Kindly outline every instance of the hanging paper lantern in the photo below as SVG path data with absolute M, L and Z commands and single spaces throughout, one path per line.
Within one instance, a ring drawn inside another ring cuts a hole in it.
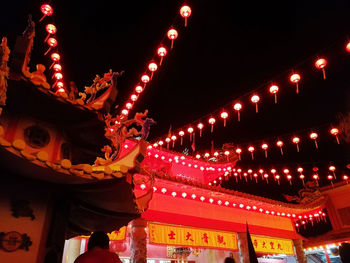
M 47 40 L 47 44 L 50 46 L 49 49 L 43 54 L 46 55 L 47 55 L 51 49 L 51 48 L 56 47 L 58 43 L 56 39 L 52 37 L 51 37 Z
M 60 81 L 58 81 L 56 85 L 58 89 L 63 89 L 64 85 L 64 83 Z
M 128 104 L 127 102 L 125 106 L 129 111 L 132 107 L 132 103 L 128 102 Z
M 270 170 L 272 174 L 275 174 L 277 172 L 276 169 L 274 169 L 274 168 Z
M 287 180 L 289 181 L 290 185 L 292 185 L 292 180 L 291 182 L 292 177 L 289 173 L 287 176 Z
M 280 177 L 281 176 L 277 174 L 276 176 L 275 174 L 275 179 L 277 180 L 279 185 L 280 185 L 280 180 L 279 182 Z
M 196 154 L 196 158 L 199 159 L 201 158 L 201 155 L 200 154 Z
M 211 132 L 213 132 L 213 125 L 214 125 L 216 121 L 215 118 L 211 117 L 211 119 L 210 117 L 208 121 L 211 126 Z
M 258 102 L 260 101 L 260 97 L 257 95 L 253 95 L 251 98 L 251 100 L 254 104 L 255 102 L 256 108 L 256 113 L 258 113 Z
M 331 128 L 330 133 L 336 137 L 337 144 L 340 144 L 339 137 L 338 139 L 339 129 L 337 128 Z
M 198 123 L 197 128 L 199 129 L 200 133 L 200 137 L 202 137 L 202 131 L 204 127 L 204 124 L 202 123 Z
M 190 126 L 187 130 L 190 135 L 190 141 L 192 141 L 192 136 L 194 129 L 191 127 Z
M 185 28 L 187 25 L 187 19 L 191 14 L 191 8 L 189 6 L 185 5 L 181 7 L 180 10 L 180 14 L 185 20 Z
M 226 120 L 228 117 L 228 113 L 225 111 L 223 111 L 220 115 L 221 117 L 224 121 L 224 127 L 226 127 Z
M 185 134 L 185 132 L 181 130 L 180 132 L 179 130 L 179 135 L 181 139 L 180 138 L 180 143 L 182 146 L 183 142 L 183 137 Z
M 276 143 L 276 144 L 280 149 L 281 155 L 283 155 L 283 149 L 282 148 L 284 143 L 282 142 L 284 141 L 278 140 Z
M 277 103 L 277 94 L 279 90 L 279 87 L 276 85 L 271 85 L 269 88 L 269 92 L 272 94 L 274 94 L 275 102 L 276 105 Z
M 346 46 L 346 51 L 350 53 L 350 42 L 349 40 Z
M 134 103 L 138 98 L 138 96 L 134 94 L 133 93 L 130 97 L 130 98 Z
M 253 146 L 249 146 L 248 149 L 248 150 L 251 154 L 252 160 L 254 160 L 254 152 L 255 148 Z
M 299 93 L 299 89 L 298 84 L 301 78 L 301 76 L 297 73 L 295 73 L 290 76 L 290 80 L 291 82 L 296 84 L 296 91 L 297 95 Z
M 295 145 L 296 143 L 297 151 L 298 153 L 299 151 L 299 146 L 300 138 L 295 136 L 295 137 L 292 138 L 292 141 Z
M 242 104 L 240 103 L 235 103 L 233 107 L 235 111 L 236 109 L 238 116 L 238 121 L 240 121 L 240 111 L 242 108 Z
M 54 64 L 53 69 L 55 70 L 53 71 L 60 72 L 62 70 L 62 66 L 59 64 Z
M 121 111 L 122 115 L 127 116 L 129 112 L 127 109 L 124 109 Z
M 300 174 L 301 173 L 303 172 L 303 168 L 302 167 L 298 167 L 297 170 Z
M 154 73 L 158 68 L 157 64 L 153 62 L 151 62 L 148 66 L 148 68 L 151 72 L 151 80 L 153 77 Z
M 266 173 L 265 172 L 264 177 L 268 185 L 268 179 L 269 175 Z
M 145 85 L 150 81 L 150 77 L 148 75 L 144 74 L 143 76 L 142 74 L 141 80 Z
M 349 177 L 348 175 L 343 175 L 343 180 L 345 180 L 348 185 L 348 181 Z
M 239 160 L 241 160 L 241 156 L 242 150 L 241 148 L 236 148 L 235 152 L 238 154 Z
M 214 152 L 213 156 L 214 155 L 216 157 L 218 157 L 219 153 L 218 152 Z
M 327 60 L 323 58 L 319 58 L 321 59 L 316 60 L 315 65 L 316 68 L 321 69 L 323 74 L 323 78 L 326 79 L 325 70 L 325 68 L 327 64 Z
M 209 158 L 210 154 L 208 152 L 204 154 L 205 159 L 206 158 Z
M 40 9 L 43 14 L 43 15 L 39 21 L 40 22 L 47 16 L 51 16 L 53 13 L 53 8 L 48 4 L 43 4 Z
M 160 61 L 159 65 L 161 65 L 163 60 L 163 57 L 166 56 L 167 52 L 166 48 L 164 47 L 159 47 L 157 51 L 158 56 L 160 56 Z
M 177 138 L 175 135 L 173 135 L 171 136 L 172 144 L 173 149 L 175 145 L 175 142 Z
M 173 44 L 174 40 L 178 37 L 178 33 L 177 30 L 176 30 L 172 28 L 173 29 L 170 29 L 167 33 L 168 38 L 171 40 L 171 49 L 173 48 Z
M 334 179 L 338 179 L 336 178 L 336 174 L 335 173 L 336 167 L 332 165 L 330 166 L 329 167 L 329 171 L 331 171 L 333 173 L 334 177 Z
M 318 174 L 315 174 L 314 173 L 313 178 L 317 183 L 318 184 L 319 177 Z
M 230 153 L 227 149 L 224 153 L 227 157 Z
M 265 153 L 265 158 L 267 158 L 267 154 L 268 144 L 264 143 L 261 145 L 262 150 L 263 149 Z
M 60 59 L 60 55 L 57 53 L 53 53 L 51 54 L 51 58 L 54 62 L 58 62 Z
M 158 143 L 158 144 L 161 146 L 161 148 L 164 143 L 161 139 Z
M 59 72 L 58 72 L 54 74 L 54 77 L 57 79 L 55 80 L 59 80 L 63 79 L 63 75 Z
M 313 131 L 310 135 L 310 137 L 313 141 L 314 139 L 316 149 L 318 149 L 317 138 L 318 138 L 318 134 L 314 132 Z
M 302 181 L 304 186 L 305 186 L 305 181 L 304 183 L 305 176 L 302 174 L 300 174 L 299 177 Z
M 138 84 L 135 88 L 135 92 L 140 94 L 141 92 L 142 94 L 143 88 L 143 87 L 139 85 Z
M 55 25 L 51 24 L 47 24 L 45 28 L 48 33 L 48 34 L 45 39 L 44 42 L 46 42 L 50 35 L 55 34 L 57 31 L 57 29 Z

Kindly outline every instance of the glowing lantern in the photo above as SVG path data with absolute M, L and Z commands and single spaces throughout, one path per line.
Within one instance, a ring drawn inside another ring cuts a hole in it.
M 299 89 L 298 84 L 301 78 L 301 76 L 297 73 L 295 73 L 290 76 L 290 80 L 291 82 L 296 84 L 296 91 L 297 95 L 299 93 Z
M 280 149 L 281 155 L 283 155 L 283 149 L 282 148 L 284 143 L 282 142 L 284 141 L 278 140 L 276 144 Z
M 53 69 L 55 70 L 53 71 L 60 72 L 62 70 L 62 66 L 59 64 L 54 64 Z
M 339 129 L 335 128 L 331 128 L 330 133 L 336 137 L 337 144 L 340 144 L 339 137 L 338 139 Z
M 350 52 L 350 42 L 349 40 L 346 46 L 346 51 L 349 52 Z
M 173 135 L 171 136 L 172 144 L 173 149 L 175 145 L 175 142 L 177 138 L 175 135 Z
M 132 107 L 132 103 L 128 102 L 128 104 L 127 102 L 125 106 L 129 111 Z
M 251 98 L 251 100 L 254 104 L 255 102 L 256 108 L 256 113 L 258 113 L 258 102 L 260 101 L 260 97 L 257 95 L 253 95 Z
M 272 94 L 274 94 L 275 102 L 276 105 L 277 103 L 277 94 L 279 90 L 279 87 L 276 85 L 271 85 L 269 88 L 269 92 Z
M 219 153 L 218 152 L 214 152 L 213 156 L 214 155 L 216 157 L 218 157 Z
M 154 72 L 158 69 L 158 68 L 157 64 L 153 62 L 151 62 L 148 66 L 148 68 L 151 72 L 151 80 L 153 77 Z
M 190 135 L 190 141 L 192 141 L 192 136 L 194 129 L 191 127 L 190 126 L 187 130 Z
M 299 152 L 299 146 L 300 138 L 298 137 L 293 137 L 292 140 L 293 143 L 296 144 L 297 152 Z
M 185 198 L 187 195 L 187 193 L 182 193 L 182 197 Z
M 174 197 L 176 197 L 177 193 L 176 195 L 176 192 L 172 192 L 171 196 L 172 195 Z
M 53 8 L 48 4 L 43 4 L 40 9 L 43 14 L 42 18 L 38 21 L 40 22 L 47 16 L 51 16 L 53 13 Z
M 348 185 L 348 181 L 349 177 L 347 175 L 343 175 L 343 180 L 345 180 Z
M 170 29 L 167 33 L 168 38 L 171 40 L 171 49 L 173 48 L 173 44 L 174 40 L 178 37 L 178 33 L 177 30 L 176 30 L 172 28 L 173 29 Z
M 241 148 L 236 148 L 235 152 L 238 154 L 239 160 L 241 160 L 241 156 L 242 150 Z
M 279 185 L 280 185 L 280 180 L 279 182 L 280 177 L 281 176 L 277 174 L 276 176 L 275 174 L 275 179 L 276 179 Z
M 200 138 L 202 135 L 202 131 L 204 127 L 204 124 L 202 123 L 198 123 L 197 128 L 199 129 L 200 133 Z
M 303 171 L 303 168 L 301 167 L 300 167 L 296 170 L 300 173 L 304 172 Z
M 253 176 L 255 178 L 256 184 L 258 182 L 257 177 L 258 179 L 258 174 L 256 173 L 254 173 Z
M 306 177 L 302 174 L 300 174 L 299 178 L 302 180 L 304 187 L 305 185 L 304 179 Z
M 157 51 L 158 56 L 160 56 L 160 61 L 159 65 L 161 65 L 163 60 L 163 57 L 166 56 L 167 52 L 166 48 L 164 47 L 159 47 Z
M 224 121 L 224 127 L 226 127 L 226 120 L 228 117 L 228 113 L 225 111 L 223 111 L 220 116 L 221 116 L 221 117 Z
M 201 157 L 200 153 L 199 155 L 198 153 L 196 156 L 197 159 L 200 159 Z
M 54 77 L 58 80 L 59 80 L 63 79 L 63 75 L 59 72 L 58 72 L 54 74 Z
M 47 43 L 50 47 L 49 48 L 44 54 L 44 55 L 48 54 L 48 52 L 52 49 L 50 48 L 56 47 L 58 43 L 56 39 L 52 37 L 50 37 L 47 41 Z
M 59 87 L 58 92 L 63 93 L 65 92 L 64 88 L 60 88 Z
M 224 153 L 227 157 L 230 153 L 227 149 Z
M 186 5 L 185 5 L 181 7 L 180 10 L 180 14 L 185 20 L 185 28 L 187 25 L 187 18 L 191 15 L 191 11 L 192 12 L 190 7 Z
M 141 80 L 145 85 L 150 81 L 150 77 L 149 76 L 145 74 L 145 76 L 144 74 L 141 78 Z
M 266 179 L 267 185 L 268 183 L 268 179 L 269 175 L 266 173 L 265 172 L 264 177 Z
M 267 158 L 267 154 L 268 144 L 264 143 L 261 145 L 262 150 L 263 149 L 265 153 L 265 158 Z
M 56 85 L 58 89 L 63 89 L 64 85 L 63 82 L 59 81 L 59 83 L 58 81 Z
M 205 201 L 205 197 L 201 196 L 200 199 L 203 203 L 204 199 Z
M 329 171 L 331 171 L 333 173 L 334 177 L 334 179 L 338 179 L 336 178 L 336 174 L 335 173 L 336 167 L 332 165 L 330 166 L 329 167 Z
M 197 195 L 193 194 L 191 195 L 192 199 L 195 199 L 197 197 L 195 196 Z
M 185 132 L 181 130 L 180 132 L 179 130 L 180 141 L 181 146 L 183 143 L 183 137 L 185 134 Z
M 316 149 L 318 149 L 317 138 L 318 138 L 318 134 L 314 132 L 313 131 L 310 135 L 310 138 L 314 140 Z
M 318 174 L 314 174 L 313 177 L 313 178 L 317 183 L 318 185 L 318 181 L 319 177 Z
M 292 185 L 292 180 L 291 182 L 292 177 L 289 173 L 287 176 L 288 182 L 289 180 L 290 185 Z
M 135 88 L 135 92 L 139 94 L 142 93 L 143 89 L 143 87 L 139 85 L 138 84 Z
M 60 55 L 57 53 L 53 53 L 51 54 L 51 58 L 54 62 L 58 62 L 60 59 Z
M 57 31 L 57 29 L 55 25 L 51 24 L 47 24 L 45 28 L 48 33 L 47 37 L 45 38 L 44 42 L 46 42 L 48 38 L 51 34 L 55 34 Z
M 138 96 L 134 94 L 132 94 L 130 98 L 134 103 L 137 99 L 138 97 Z
M 238 121 L 240 121 L 240 110 L 242 109 L 242 105 L 239 103 L 235 103 L 233 107 L 235 111 L 236 109 L 238 116 Z
M 253 146 L 249 146 L 248 149 L 248 150 L 251 154 L 252 160 L 254 160 L 254 153 L 253 155 L 255 148 Z
M 215 118 L 211 117 L 211 119 L 210 117 L 208 121 L 211 126 L 211 132 L 213 132 L 213 125 L 214 125 L 216 121 Z
M 205 153 L 204 156 L 205 158 L 209 158 L 210 154 L 209 153 Z
M 270 170 L 272 174 L 275 174 L 277 172 L 276 169 L 272 169 Z
M 167 149 L 169 149 L 169 144 L 171 140 L 168 136 L 165 140 L 167 144 Z
M 140 187 L 143 191 L 146 187 L 146 185 L 145 184 L 141 184 Z
M 319 58 L 321 59 L 316 60 L 315 65 L 316 68 L 321 69 L 323 74 L 323 78 L 326 79 L 325 70 L 325 68 L 327 64 L 327 60 L 323 58 Z
M 127 116 L 129 112 L 127 109 L 124 109 L 121 111 L 122 115 Z
M 164 143 L 161 139 L 158 143 L 158 144 L 161 146 L 161 148 Z

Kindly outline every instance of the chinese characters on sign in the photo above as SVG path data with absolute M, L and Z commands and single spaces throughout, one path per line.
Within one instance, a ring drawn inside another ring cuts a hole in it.
M 279 254 L 294 255 L 294 253 L 293 244 L 291 240 L 284 239 L 280 239 L 267 237 L 251 235 L 252 242 L 255 250 L 257 252 L 275 254 Z
M 149 227 L 150 243 L 157 244 L 184 246 L 200 247 L 204 247 L 219 248 L 230 250 L 237 250 L 237 237 L 236 233 L 232 232 L 217 231 L 213 230 L 177 226 L 160 224 L 149 223 Z

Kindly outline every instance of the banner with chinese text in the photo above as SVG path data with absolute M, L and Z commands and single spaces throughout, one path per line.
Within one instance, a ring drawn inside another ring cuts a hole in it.
M 255 250 L 258 253 L 279 254 L 294 255 L 293 243 L 292 240 L 274 238 L 261 236 L 251 235 L 252 242 Z
M 237 234 L 233 232 L 228 232 L 203 229 L 160 224 L 149 223 L 149 237 L 150 243 L 157 244 L 167 245 L 186 246 L 196 247 L 211 248 L 216 248 L 230 250 L 237 250 Z

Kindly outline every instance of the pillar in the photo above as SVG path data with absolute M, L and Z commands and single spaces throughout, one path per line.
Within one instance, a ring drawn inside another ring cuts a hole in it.
M 248 246 L 247 233 L 243 232 L 239 233 L 238 234 L 238 240 L 239 250 L 240 262 L 243 263 L 250 263 L 249 254 Z
M 306 256 L 304 252 L 303 245 L 303 241 L 299 239 L 295 240 L 293 240 L 294 248 L 295 248 L 296 258 L 298 263 L 306 263 Z
M 131 263 L 146 263 L 147 261 L 147 234 L 146 232 L 147 222 L 145 219 L 139 218 L 140 219 L 136 219 L 131 222 L 131 236 L 130 253 L 130 257 Z

